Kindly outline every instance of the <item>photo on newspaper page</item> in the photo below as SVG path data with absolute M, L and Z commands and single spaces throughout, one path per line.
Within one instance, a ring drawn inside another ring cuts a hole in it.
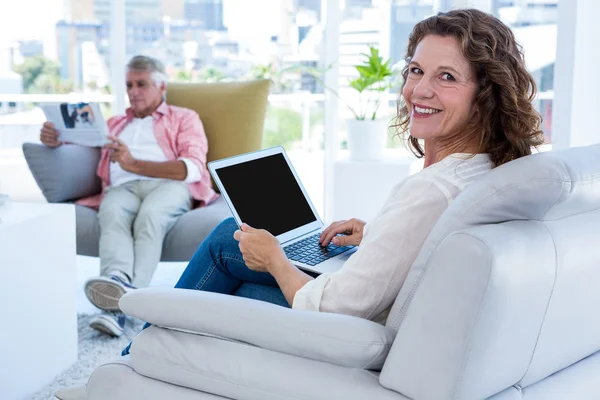
M 48 121 L 52 122 L 55 128 L 59 133 L 58 141 L 77 144 L 92 147 L 100 147 L 110 142 L 107 137 L 108 135 L 108 129 L 99 107 L 97 103 L 81 103 L 62 103 L 44 104 L 40 105 Z

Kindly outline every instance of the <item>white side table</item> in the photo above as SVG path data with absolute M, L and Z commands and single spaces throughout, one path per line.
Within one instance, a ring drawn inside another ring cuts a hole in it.
M 333 166 L 333 211 L 331 221 L 342 220 L 355 217 L 368 222 L 374 217 L 384 204 L 393 187 L 410 175 L 422 169 L 423 161 L 408 155 L 405 151 L 389 149 L 385 154 L 385 158 L 378 162 L 356 162 L 350 161 L 347 152 L 340 152 L 340 156 Z
M 2 328 L 0 332 L 0 397 L 4 399 L 18 399 L 25 398 L 46 384 L 77 360 L 76 272 L 75 209 L 73 205 L 9 202 L 0 208 L 0 294 L 2 308 Z

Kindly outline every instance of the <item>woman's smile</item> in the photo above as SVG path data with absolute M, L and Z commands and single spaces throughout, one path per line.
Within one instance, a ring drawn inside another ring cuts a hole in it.
M 443 111 L 442 110 L 418 104 L 413 104 L 412 111 L 412 117 L 415 118 L 420 119 L 424 119 L 429 118 L 441 113 Z

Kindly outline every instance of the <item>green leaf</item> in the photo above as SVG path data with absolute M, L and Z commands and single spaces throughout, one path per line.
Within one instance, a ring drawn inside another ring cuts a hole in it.
M 369 116 L 365 116 L 361 111 L 361 115 L 356 115 L 356 119 L 366 119 L 364 118 L 376 119 L 376 114 L 379 107 L 380 95 L 392 88 L 396 84 L 395 77 L 399 75 L 400 70 L 391 64 L 391 59 L 383 60 L 378 49 L 374 46 L 370 45 L 367 53 L 363 53 L 359 54 L 360 64 L 354 66 L 358 74 L 357 78 L 348 81 L 349 86 L 361 94 L 367 91 L 379 94 L 373 97 L 366 96 L 366 104 L 362 104 L 367 107 L 372 104 L 374 111 Z
M 355 67 L 361 77 L 368 77 L 372 75 L 372 71 L 370 68 L 363 66 L 359 66 L 361 65 Z

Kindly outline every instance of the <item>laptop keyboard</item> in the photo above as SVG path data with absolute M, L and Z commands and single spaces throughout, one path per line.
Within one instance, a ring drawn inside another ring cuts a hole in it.
M 330 244 L 326 247 L 321 246 L 319 243 L 320 232 L 294 243 L 288 246 L 284 247 L 284 251 L 288 259 L 306 264 L 312 266 L 316 265 L 346 251 L 347 251 L 355 247 L 353 246 L 337 246 Z

